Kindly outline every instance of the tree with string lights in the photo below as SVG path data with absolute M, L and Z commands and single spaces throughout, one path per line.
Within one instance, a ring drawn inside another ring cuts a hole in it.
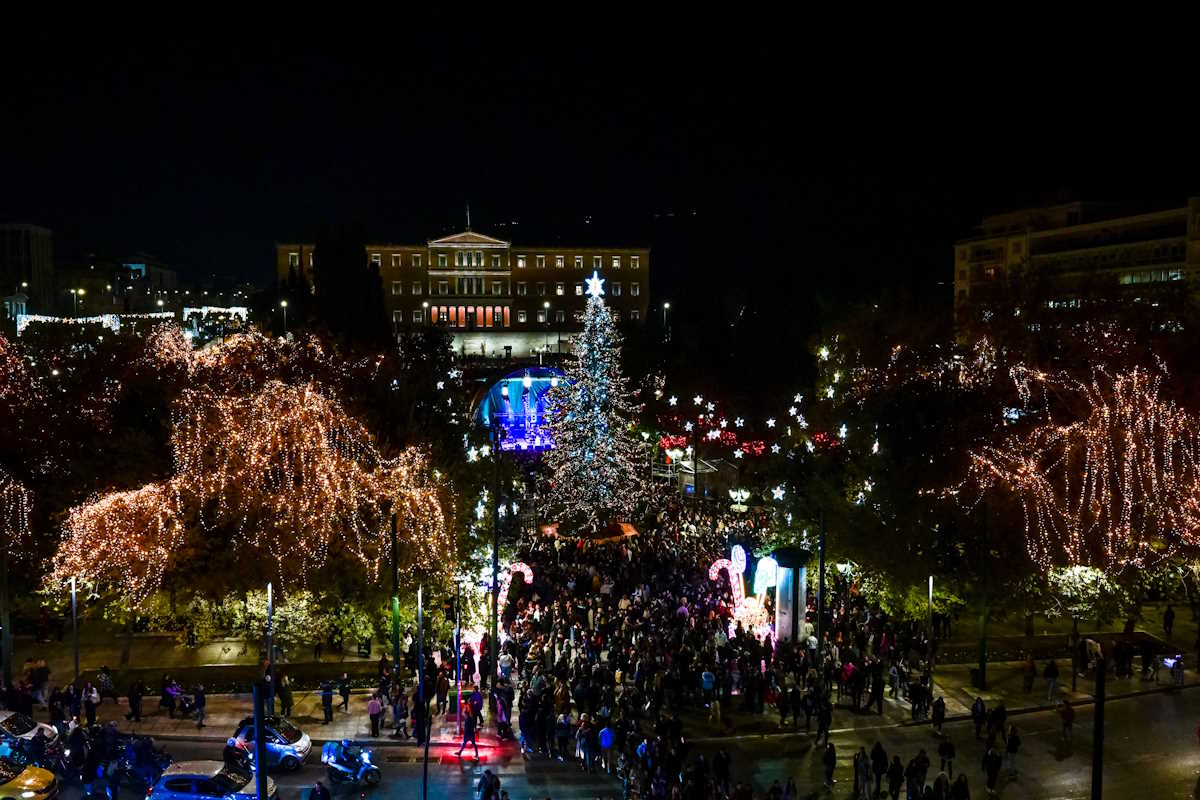
M 602 296 L 604 281 L 595 272 L 588 282 L 588 300 L 582 333 L 573 340 L 572 355 L 566 366 L 566 380 L 550 391 L 549 430 L 556 446 L 545 454 L 549 472 L 545 503 L 547 515 L 574 531 L 597 533 L 616 520 L 629 519 L 646 493 L 648 468 L 645 446 L 635 438 L 631 426 L 640 409 L 620 367 L 621 338 Z

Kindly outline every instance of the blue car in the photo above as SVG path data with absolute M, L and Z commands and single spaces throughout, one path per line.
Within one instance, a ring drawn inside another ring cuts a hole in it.
M 266 768 L 278 767 L 287 771 L 298 770 L 308 757 L 312 748 L 310 737 L 286 719 L 273 716 L 263 717 L 263 726 L 266 750 Z M 249 717 L 239 722 L 235 738 L 254 748 L 255 730 L 253 717 Z
M 146 800 L 255 800 L 257 791 L 256 777 L 253 773 L 216 761 L 193 761 L 175 763 L 168 767 L 159 779 L 146 793 Z M 277 788 L 273 780 L 267 777 L 266 795 L 273 800 L 277 799 Z

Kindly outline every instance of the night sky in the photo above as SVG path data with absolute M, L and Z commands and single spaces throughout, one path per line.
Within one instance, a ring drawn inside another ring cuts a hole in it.
M 405 36 L 375 42 L 308 30 L 291 35 L 123 41 L 63 33 L 29 34 L 1 55 L 5 84 L 0 221 L 27 221 L 53 228 L 60 262 L 90 251 L 117 256 L 147 250 L 194 278 L 213 273 L 269 283 L 273 242 L 305 237 L 325 221 L 362 222 L 376 240 L 419 241 L 462 228 L 468 202 L 474 228 L 525 243 L 600 242 L 654 246 L 653 302 L 682 297 L 698 303 L 716 285 L 733 300 L 726 313 L 790 307 L 806 315 L 856 299 L 897 298 L 949 311 L 951 247 L 984 213 L 1034 202 L 1081 198 L 1167 208 L 1200 191 L 1200 159 L 1182 131 L 1142 123 L 1159 96 L 1138 87 L 1136 114 L 1125 113 L 1133 85 L 1094 75 L 1067 84 L 1005 72 L 973 76 L 936 61 L 911 69 L 888 55 L 825 60 L 787 48 L 631 41 L 599 48 L 503 45 L 418 52 Z

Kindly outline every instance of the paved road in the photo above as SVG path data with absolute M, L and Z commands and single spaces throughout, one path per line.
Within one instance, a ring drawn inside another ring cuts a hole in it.
M 1166 798 L 1200 798 L 1200 750 L 1195 729 L 1200 718 L 1200 690 L 1188 690 L 1175 694 L 1158 694 L 1109 702 L 1107 709 L 1104 797 L 1155 800 Z M 470 798 L 483 768 L 496 770 L 513 800 L 551 797 L 562 800 L 620 797 L 619 783 L 605 776 L 589 776 L 564 765 L 543 760 L 524 761 L 516 752 L 487 751 L 484 765 L 452 758 L 453 750 L 438 748 L 429 767 L 431 799 Z M 1058 717 L 1049 711 L 1012 717 L 1023 739 L 1018 778 L 1001 781 L 999 797 L 1048 799 L 1089 797 L 1093 719 L 1091 707 L 1079 708 L 1073 747 L 1062 744 Z M 829 797 L 820 787 L 820 765 L 804 736 L 753 736 L 729 742 L 735 777 L 753 782 L 760 797 L 773 780 L 796 776 L 803 797 Z M 843 731 L 832 736 L 839 755 L 834 798 L 850 797 L 852 787 L 851 758 L 858 745 L 869 749 L 876 738 L 905 762 L 924 746 L 937 767 L 936 749 L 938 740 L 926 726 Z M 384 782 L 374 793 L 381 799 L 419 797 L 421 766 L 414 748 L 380 748 L 375 753 L 384 770 Z M 974 797 L 985 797 L 980 763 L 982 750 L 969 723 L 948 724 L 944 732 L 954 740 L 960 754 L 956 767 L 968 773 Z M 277 776 L 283 800 L 294 800 L 323 772 L 312 762 L 295 774 Z M 166 746 L 177 759 L 220 758 L 220 744 L 170 741 Z M 700 752 L 712 752 L 717 744 L 699 744 Z M 77 800 L 78 792 L 67 790 L 63 800 Z M 349 798 L 359 793 L 343 789 L 336 796 Z

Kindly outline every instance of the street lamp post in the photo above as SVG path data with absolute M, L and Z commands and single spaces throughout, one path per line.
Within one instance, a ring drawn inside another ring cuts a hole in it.
M 664 341 L 670 341 L 670 330 L 669 326 L 668 315 L 671 305 L 669 301 L 664 301 L 663 306 L 663 319 Z
M 489 652 L 489 669 L 492 681 L 492 690 L 489 694 L 489 708 L 495 711 L 495 683 L 498 677 L 499 639 L 498 601 L 499 595 L 499 539 L 501 495 L 500 466 L 501 436 L 498 411 L 493 408 L 491 430 L 493 462 L 493 490 L 494 496 L 493 521 L 492 572 L 491 646 Z M 509 396 L 507 382 L 501 385 L 501 395 L 506 401 Z
M 79 298 L 85 295 L 85 289 L 81 288 L 75 288 L 70 290 L 73 297 L 73 315 L 78 317 L 78 306 Z
M 285 335 L 287 331 L 287 313 L 288 303 L 286 299 L 281 299 L 279 304 L 282 310 L 283 316 L 283 327 Z
M 546 322 L 544 345 L 544 349 L 548 349 L 548 332 L 550 325 L 550 309 L 551 305 L 549 301 L 544 301 L 543 306 L 545 312 Z
M 78 684 L 80 672 L 79 667 L 79 648 L 77 614 L 77 577 L 72 575 L 70 579 L 71 591 L 72 625 L 73 641 L 74 675 L 75 684 Z
M 398 563 L 397 516 L 394 512 L 391 516 L 391 554 L 393 583 L 392 604 L 392 638 L 393 660 L 393 671 L 397 669 L 400 656 L 399 617 L 399 578 Z
M 275 690 L 273 678 L 274 655 L 273 644 L 273 591 L 272 582 L 267 582 L 267 629 L 266 634 L 267 656 L 267 668 L 266 672 L 267 682 L 267 695 L 265 699 L 269 714 L 274 712 L 274 696 Z

